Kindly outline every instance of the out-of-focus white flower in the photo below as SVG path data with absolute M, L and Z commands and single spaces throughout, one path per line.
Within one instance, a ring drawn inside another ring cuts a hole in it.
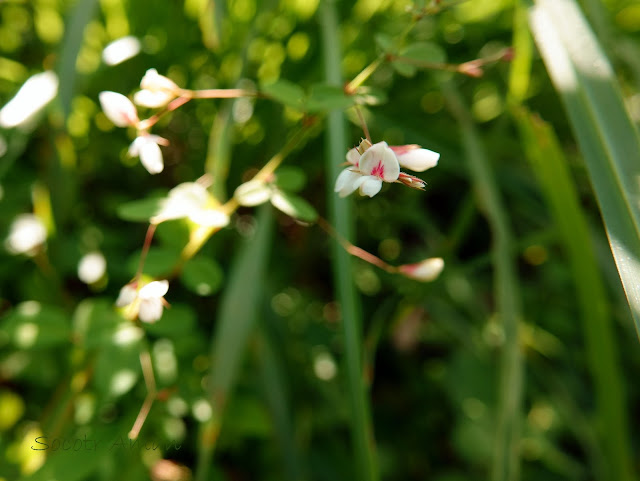
M 77 275 L 80 280 L 86 284 L 93 284 L 101 280 L 104 276 L 106 272 L 106 258 L 99 252 L 91 252 L 82 257 L 78 265 Z
M 169 284 L 167 280 L 150 282 L 138 289 L 138 285 L 132 284 L 126 285 L 122 288 L 116 301 L 116 306 L 124 309 L 124 315 L 129 319 L 139 318 L 141 322 L 154 323 L 160 319 L 166 302 L 164 296 L 168 291 Z
M 157 224 L 169 220 L 186 218 L 199 225 L 205 227 L 216 227 L 220 228 L 228 225 L 230 220 L 228 215 L 219 209 L 220 205 L 204 186 L 196 182 L 183 183 L 175 187 L 170 191 L 168 196 L 164 201 L 160 210 L 155 216 L 150 219 L 150 223 Z
M 110 42 L 104 49 L 102 53 L 102 58 L 105 63 L 110 66 L 115 66 L 133 57 L 139 53 L 141 49 L 140 41 L 135 36 L 125 36 Z
M 394 182 L 399 178 L 400 170 L 398 161 L 394 153 L 384 141 L 371 145 L 358 157 L 363 145 L 362 143 L 358 148 L 350 150 L 347 154 L 347 161 L 355 166 L 346 169 L 340 174 L 336 182 L 335 190 L 343 198 L 359 188 L 361 194 L 372 197 L 380 191 L 383 182 Z
M 50 102 L 57 94 L 59 82 L 56 74 L 50 71 L 47 71 L 34 75 L 27 80 L 18 91 L 14 97 L 0 110 L 0 126 L 6 128 L 13 128 L 27 123 Z
M 134 95 L 134 102 L 139 105 L 151 108 L 159 108 L 164 106 L 181 94 L 181 89 L 169 78 L 159 74 L 156 69 L 149 69 L 142 78 L 140 86 L 141 90 Z
M 418 263 L 402 265 L 398 267 L 398 272 L 407 277 L 424 282 L 434 281 L 440 274 L 444 268 L 444 260 L 441 258 L 429 258 Z
M 99 99 L 103 110 L 106 116 L 118 127 L 126 127 L 138 125 L 139 120 L 136 108 L 132 102 L 125 96 L 116 92 L 104 91 L 99 94 Z
M 399 163 L 401 166 L 416 172 L 422 172 L 436 166 L 440 157 L 439 153 L 426 149 L 420 147 L 419 145 L 411 144 L 412 145 L 394 146 L 390 147 L 395 153 Z
M 21 214 L 15 219 L 11 225 L 9 234 L 5 242 L 6 249 L 12 254 L 21 254 L 34 255 L 39 247 L 46 241 L 47 235 L 47 229 L 41 220 L 36 216 L 32 214 Z
M 159 136 L 142 132 L 133 142 L 129 147 L 128 154 L 133 157 L 138 156 L 143 166 L 152 174 L 157 174 L 163 171 L 164 166 L 162 153 L 159 144 L 164 146 L 168 145 L 168 141 Z

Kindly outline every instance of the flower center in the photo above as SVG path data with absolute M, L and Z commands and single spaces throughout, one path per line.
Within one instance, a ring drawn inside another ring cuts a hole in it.
M 384 166 L 382 160 L 380 160 L 376 166 L 372 169 L 371 174 L 372 176 L 376 176 L 380 178 L 383 178 L 384 174 Z

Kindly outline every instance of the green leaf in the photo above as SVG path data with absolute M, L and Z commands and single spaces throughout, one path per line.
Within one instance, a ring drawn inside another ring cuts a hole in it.
M 113 337 L 119 326 L 125 322 L 121 316 L 115 311 L 114 300 L 100 299 L 86 299 L 79 304 L 74 313 L 73 320 L 73 326 L 74 336 L 77 340 L 85 349 L 89 349 L 106 346 L 113 343 Z
M 373 87 L 364 86 L 359 88 L 357 93 L 354 97 L 356 103 L 360 105 L 368 105 L 375 106 L 385 104 L 388 100 L 387 94 L 384 90 Z
M 64 311 L 56 307 L 44 305 L 36 301 L 28 301 L 20 304 L 0 321 L 0 344 L 9 343 L 20 349 L 44 348 L 71 343 L 71 325 L 69 317 Z
M 383 33 L 379 33 L 374 36 L 375 43 L 382 51 L 386 53 L 390 52 L 393 48 L 393 38 L 389 35 Z
M 322 84 L 317 84 L 311 87 L 311 92 L 306 104 L 307 110 L 310 112 L 324 112 L 334 110 L 343 110 L 354 105 L 354 98 L 345 94 L 343 88 Z
M 145 260 L 143 272 L 152 277 L 156 277 L 166 275 L 170 272 L 179 260 L 180 256 L 180 250 L 167 247 L 151 247 Z M 132 277 L 138 270 L 141 252 L 141 250 L 130 256 L 127 262 L 128 271 Z
M 299 167 L 291 166 L 282 166 L 276 172 L 276 179 L 275 184 L 280 188 L 286 191 L 293 192 L 298 192 L 303 189 L 306 183 L 307 179 L 305 171 Z
M 317 219 L 318 214 L 314 207 L 312 206 L 305 200 L 300 197 L 284 192 L 278 190 L 271 198 L 272 205 L 284 213 L 296 219 L 306 222 L 313 222 Z
M 223 276 L 223 272 L 219 265 L 209 257 L 199 256 L 189 260 L 184 266 L 180 278 L 184 285 L 193 292 L 201 296 L 209 296 L 218 290 L 222 284 Z
M 539 1 L 530 11 L 530 23 L 536 41 L 551 77 L 562 98 L 575 134 L 585 159 L 588 172 L 600 207 L 612 250 L 637 330 L 640 335 L 640 207 L 638 203 L 640 196 L 640 141 L 638 133 L 625 108 L 613 70 L 577 4 L 571 0 Z
M 150 218 L 157 214 L 161 208 L 161 204 L 164 198 L 146 198 L 141 200 L 131 201 L 117 207 L 117 214 L 121 219 L 134 222 L 143 222 L 148 223 Z
M 107 399 L 111 399 L 119 397 L 130 391 L 136 384 L 140 376 L 141 367 L 139 358 L 140 348 L 139 340 L 135 340 L 135 342 L 118 345 L 111 345 L 104 348 L 99 351 L 96 359 L 94 380 L 97 391 Z M 138 328 L 131 324 L 126 328 L 132 330 Z
M 301 87 L 289 81 L 280 79 L 273 83 L 266 85 L 262 85 L 261 89 L 262 93 L 283 104 L 298 110 L 302 110 L 305 93 Z
M 409 77 L 413 76 L 423 63 L 425 68 L 428 64 L 440 64 L 446 62 L 446 53 L 439 45 L 429 42 L 419 42 L 410 45 L 401 50 L 399 55 L 407 61 L 396 60 L 391 63 L 396 71 L 402 75 Z
M 173 304 L 164 310 L 161 318 L 156 323 L 143 323 L 143 328 L 152 335 L 170 337 L 182 335 L 186 335 L 193 332 L 196 325 L 196 316 L 194 311 L 189 305 L 177 304 Z

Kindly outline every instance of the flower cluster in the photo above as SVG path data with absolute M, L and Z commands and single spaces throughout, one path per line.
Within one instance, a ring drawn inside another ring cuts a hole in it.
M 99 98 L 104 114 L 118 127 L 133 127 L 137 129 L 137 136 L 129 148 L 129 155 L 139 157 L 142 164 L 152 175 L 163 171 L 164 165 L 162 153 L 159 145 L 167 146 L 169 141 L 159 136 L 150 134 L 147 129 L 143 128 L 135 105 L 125 96 L 115 92 L 105 91 L 100 93 Z M 168 78 L 159 74 L 155 69 L 149 69 L 141 80 L 141 90 L 134 95 L 134 102 L 142 107 L 156 108 L 163 107 L 184 92 L 172 81 Z
M 367 140 L 362 140 L 359 146 L 348 151 L 346 158 L 351 166 L 342 171 L 336 181 L 335 190 L 341 197 L 345 197 L 359 189 L 360 194 L 372 197 L 381 190 L 383 182 L 399 182 L 410 187 L 422 190 L 425 184 L 420 178 L 399 171 L 401 166 L 417 172 L 422 172 L 437 165 L 440 154 L 426 149 L 421 148 L 417 145 L 390 146 L 384 141 L 373 144 Z

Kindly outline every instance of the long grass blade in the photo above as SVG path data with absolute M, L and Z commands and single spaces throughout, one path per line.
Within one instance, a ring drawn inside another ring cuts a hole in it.
M 212 418 L 203 428 L 196 481 L 208 480 L 208 472 L 218 436 L 221 428 L 226 405 L 229 401 L 244 357 L 249 337 L 256 319 L 262 293 L 262 284 L 260 280 L 264 278 L 273 234 L 273 220 L 270 205 L 260 209 L 257 222 L 257 230 L 254 237 L 244 245 L 230 271 L 228 284 L 222 298 L 212 341 L 210 388 L 210 400 L 212 408 Z
M 520 472 L 519 447 L 522 390 L 523 382 L 523 364 L 519 336 L 520 298 L 512 244 L 512 236 L 505 207 L 500 197 L 500 193 L 485 150 L 469 111 L 457 89 L 452 83 L 444 84 L 445 98 L 451 111 L 460 124 L 464 146 L 479 206 L 486 217 L 492 232 L 492 262 L 495 274 L 494 287 L 498 313 L 502 322 L 504 334 L 504 343 L 500 366 L 500 384 L 497 427 L 492 476 L 493 481 L 518 481 Z
M 596 38 L 574 0 L 540 0 L 530 10 L 530 24 L 534 37 L 553 82 L 561 96 L 583 155 L 603 218 L 611 247 L 638 333 L 640 333 L 640 144 L 638 134 L 625 109 L 613 71 Z
M 632 479 L 627 412 L 625 398 L 612 322 L 612 315 L 593 246 L 589 241 L 590 235 L 588 225 L 579 203 L 578 195 L 571 179 L 567 161 L 551 126 L 522 108 L 513 109 L 525 150 L 533 166 L 553 215 L 567 252 L 576 287 L 586 343 L 588 359 L 595 386 L 598 426 L 605 427 L 600 434 L 600 449 L 607 454 L 608 470 L 601 478 L 626 480 Z
M 345 347 L 345 363 L 349 403 L 351 414 L 351 429 L 356 461 L 355 479 L 366 481 L 376 480 L 378 476 L 375 461 L 375 449 L 368 397 L 363 373 L 362 332 L 360 306 L 355 290 L 351 272 L 352 259 L 335 241 L 332 245 L 332 262 L 337 299 L 340 303 L 342 315 L 342 325 Z M 332 180 L 338 176 L 347 149 L 346 128 L 343 112 L 334 111 L 328 114 L 326 141 L 326 163 L 327 164 L 329 219 L 343 238 L 351 239 L 353 235 L 353 217 L 348 200 L 341 199 L 334 193 Z M 324 0 L 321 6 L 321 33 L 323 44 L 325 74 L 327 82 L 336 86 L 342 85 L 340 48 L 339 43 L 340 35 L 334 1 Z

